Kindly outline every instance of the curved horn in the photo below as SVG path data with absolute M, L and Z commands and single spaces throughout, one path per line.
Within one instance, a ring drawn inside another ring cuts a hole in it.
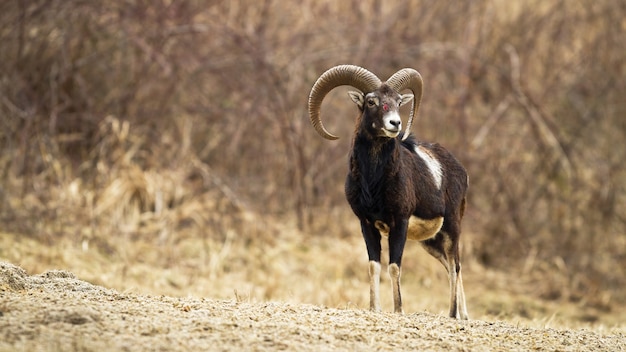
M 361 67 L 352 65 L 340 65 L 331 68 L 322 74 L 316 81 L 311 90 L 308 103 L 309 115 L 311 123 L 318 133 L 323 137 L 330 140 L 334 140 L 340 138 L 326 131 L 321 120 L 320 113 L 321 105 L 324 98 L 332 89 L 342 85 L 348 85 L 358 89 L 365 93 L 371 92 L 381 85 L 380 79 L 375 75 L 369 71 Z
M 385 82 L 398 93 L 405 89 L 409 89 L 413 92 L 414 96 L 412 103 L 412 107 L 404 134 L 401 140 L 405 140 L 409 136 L 414 116 L 416 116 L 421 102 L 423 88 L 423 83 L 422 78 L 418 71 L 410 68 L 404 68 L 395 73 Z

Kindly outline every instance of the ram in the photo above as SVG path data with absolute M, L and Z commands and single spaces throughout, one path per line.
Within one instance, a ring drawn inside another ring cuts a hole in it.
M 381 265 L 381 235 L 388 236 L 389 258 L 388 272 L 391 278 L 394 307 L 394 312 L 403 313 L 400 285 L 401 263 L 406 239 L 418 240 L 426 251 L 440 261 L 447 271 L 450 285 L 449 317 L 468 319 L 462 280 L 459 247 L 461 221 L 465 209 L 468 178 L 465 169 L 450 152 L 439 145 L 417 141 L 410 133 L 410 127 L 420 105 L 423 85 L 421 76 L 415 69 L 405 68 L 395 73 L 385 83 L 367 69 L 352 65 L 339 65 L 328 70 L 319 77 L 311 89 L 308 104 L 310 121 L 317 132 L 326 139 L 333 140 L 339 138 L 328 132 L 321 121 L 320 110 L 324 97 L 337 86 L 348 85 L 361 91 L 349 91 L 349 96 L 359 108 L 360 114 L 357 120 L 349 161 L 349 170 L 345 185 L 345 195 L 354 213 L 359 219 L 369 258 L 370 298 L 370 310 L 381 311 L 379 290 Z M 411 101 L 412 105 L 406 129 L 401 137 L 402 124 L 398 107 Z M 399 94 L 406 89 L 412 90 L 412 94 Z

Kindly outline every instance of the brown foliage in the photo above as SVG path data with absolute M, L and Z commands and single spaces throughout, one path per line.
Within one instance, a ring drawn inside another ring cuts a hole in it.
M 403 66 L 417 68 L 425 79 L 425 96 L 413 131 L 421 138 L 440 142 L 454 152 L 469 169 L 471 188 L 464 238 L 465 254 L 486 265 L 540 274 L 538 281 L 556 273 L 568 277 L 568 286 L 544 295 L 549 298 L 573 291 L 567 298 L 591 296 L 623 286 L 626 263 L 625 170 L 626 107 L 625 4 L 613 0 L 488 2 L 400 1 L 393 4 L 377 1 L 175 1 L 96 2 L 91 1 L 5 1 L 0 7 L 0 169 L 0 220 L 5 228 L 38 236 L 97 236 L 98 232 L 165 235 L 192 225 L 208 236 L 223 236 L 230 229 L 240 229 L 251 211 L 266 219 L 296 219 L 300 229 L 335 236 L 342 231 L 328 218 L 350 219 L 342 192 L 354 107 L 341 92 L 332 92 L 321 113 L 329 129 L 343 137 L 338 143 L 327 143 L 316 136 L 307 119 L 305 105 L 312 82 L 327 68 L 344 62 L 364 66 L 384 78 Z M 255 225 L 251 237 L 269 232 Z

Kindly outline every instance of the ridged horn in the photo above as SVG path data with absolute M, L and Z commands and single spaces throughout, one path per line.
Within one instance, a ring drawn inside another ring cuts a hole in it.
M 378 77 L 369 71 L 361 67 L 353 65 L 339 65 L 329 69 L 320 76 L 312 87 L 309 97 L 308 105 L 309 115 L 311 123 L 317 132 L 323 137 L 330 140 L 335 140 L 339 138 L 326 130 L 321 120 L 320 113 L 321 105 L 325 96 L 333 89 L 342 85 L 348 85 L 360 90 L 366 94 L 374 90 L 380 86 L 382 82 Z
M 423 81 L 419 72 L 410 68 L 405 68 L 398 71 L 385 82 L 398 93 L 405 89 L 410 89 L 414 96 L 412 103 L 412 109 L 411 109 L 408 121 L 402 140 L 405 140 L 409 135 L 413 120 L 413 119 L 417 114 L 421 101 L 423 90 Z

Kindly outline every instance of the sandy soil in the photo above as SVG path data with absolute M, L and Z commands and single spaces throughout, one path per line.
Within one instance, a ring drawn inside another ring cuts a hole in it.
M 544 329 L 515 326 L 508 323 L 472 320 L 458 321 L 442 316 L 424 313 L 401 315 L 390 313 L 374 313 L 359 309 L 334 309 L 310 305 L 274 302 L 260 303 L 238 302 L 234 300 L 218 300 L 125 294 L 80 280 L 68 271 L 48 271 L 42 274 L 29 276 L 22 268 L 0 261 L 0 351 L 94 351 L 113 350 L 117 351 L 222 350 L 291 350 L 295 351 L 346 350 L 403 350 L 500 351 L 523 350 L 574 351 L 622 351 L 626 349 L 626 336 L 620 331 L 606 333 L 588 330 Z

